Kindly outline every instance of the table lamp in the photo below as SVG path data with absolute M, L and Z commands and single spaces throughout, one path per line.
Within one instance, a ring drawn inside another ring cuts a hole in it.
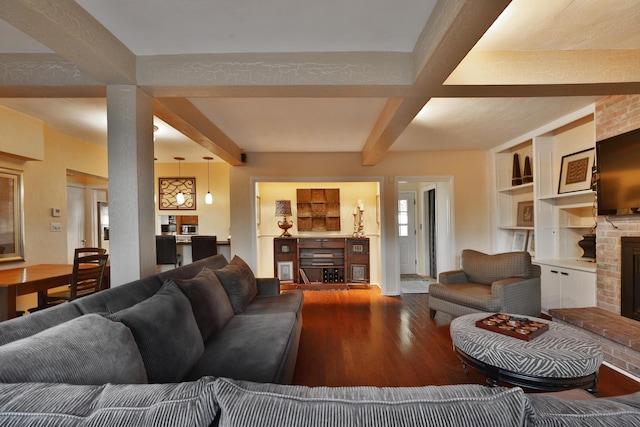
M 287 216 L 292 216 L 291 204 L 291 200 L 276 200 L 276 207 L 275 216 L 283 216 L 283 221 L 278 221 L 278 225 L 283 231 L 280 237 L 291 237 L 291 235 L 287 230 L 293 226 L 293 222 L 287 220 Z

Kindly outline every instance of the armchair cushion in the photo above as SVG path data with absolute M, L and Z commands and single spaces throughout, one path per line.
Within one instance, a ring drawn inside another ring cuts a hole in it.
M 467 249 L 462 251 L 461 262 L 461 268 L 468 277 L 471 282 L 489 285 L 496 281 L 507 278 L 515 277 L 528 279 L 532 277 L 533 271 L 530 254 L 527 252 L 511 252 L 492 255 L 485 254 L 474 250 Z
M 470 307 L 478 311 L 491 312 L 495 312 L 500 310 L 502 305 L 501 299 L 491 293 L 491 287 L 485 285 L 470 283 L 448 284 L 446 285 L 438 283 L 430 284 L 429 291 L 429 297 L 440 298 L 454 304 Z

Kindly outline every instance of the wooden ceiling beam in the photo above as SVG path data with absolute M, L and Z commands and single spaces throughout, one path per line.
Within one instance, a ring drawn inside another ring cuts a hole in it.
M 413 84 L 413 96 L 399 100 L 392 100 L 388 102 L 366 142 L 362 151 L 362 164 L 366 166 L 374 165 L 381 160 L 390 147 L 411 122 L 416 115 L 432 96 L 432 92 L 442 84 L 511 1 L 507 0 L 474 1 L 456 0 L 440 0 L 436 5 L 414 49 L 415 80 Z
M 154 101 L 154 115 L 217 156 L 228 163 L 232 166 L 242 166 L 244 157 L 242 151 L 233 140 L 232 140 L 221 130 L 214 124 L 186 98 L 156 98 Z

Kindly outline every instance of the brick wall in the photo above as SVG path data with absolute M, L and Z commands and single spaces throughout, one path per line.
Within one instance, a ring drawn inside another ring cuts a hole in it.
M 603 216 L 597 217 L 596 240 L 597 274 L 597 306 L 605 310 L 619 314 L 621 299 L 621 273 L 620 268 L 621 236 L 640 236 L 640 215 L 631 216 L 615 216 L 607 218 Z M 596 139 L 601 140 L 633 130 L 640 128 L 640 95 L 617 95 L 603 98 L 596 103 L 595 116 Z

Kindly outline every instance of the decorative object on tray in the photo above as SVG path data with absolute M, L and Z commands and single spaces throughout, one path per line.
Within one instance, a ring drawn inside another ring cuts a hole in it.
M 540 335 L 549 329 L 549 325 L 543 322 L 523 317 L 500 313 L 497 313 L 483 319 L 476 321 L 475 325 L 477 327 L 519 339 L 529 341 Z
M 512 186 L 517 186 L 522 184 L 523 182 L 521 173 L 520 168 L 519 156 L 517 152 L 513 156 L 512 182 Z
M 528 183 L 532 183 L 533 181 L 533 176 L 531 166 L 530 157 L 526 155 L 524 163 L 524 170 L 522 178 L 522 182 L 523 184 Z
M 276 205 L 275 216 L 283 216 L 283 221 L 278 221 L 278 225 L 283 231 L 280 237 L 290 237 L 291 235 L 287 230 L 293 226 L 293 222 L 286 219 L 288 216 L 292 216 L 291 205 L 291 200 L 276 200 Z
M 534 210 L 533 201 L 525 201 L 523 202 L 518 202 L 517 215 L 517 221 L 516 225 L 520 227 L 534 227 Z
M 558 189 L 558 194 L 566 193 L 584 190 L 590 190 L 593 170 L 595 148 L 590 148 L 576 153 L 563 156 L 561 165 L 559 186 Z

